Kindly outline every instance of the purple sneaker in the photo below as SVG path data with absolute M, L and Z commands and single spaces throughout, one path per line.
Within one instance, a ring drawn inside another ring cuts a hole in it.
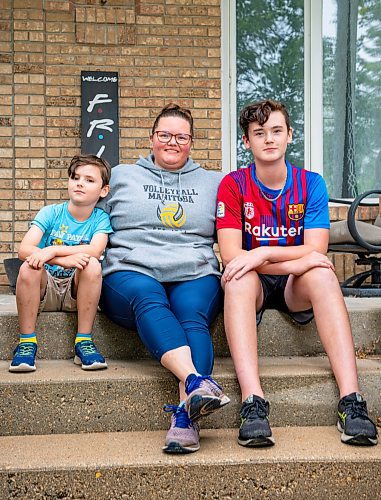
M 166 405 L 163 408 L 165 412 L 172 412 L 170 429 L 168 430 L 163 451 L 167 453 L 178 454 L 182 454 L 194 452 L 200 448 L 199 441 L 199 425 L 190 420 L 184 406 Z
M 196 421 L 202 417 L 210 414 L 229 403 L 230 399 L 224 394 L 221 387 L 209 376 L 199 376 L 191 373 L 186 380 L 185 387 L 186 393 L 188 396 L 185 403 L 185 409 L 187 410 L 189 418 L 193 421 Z

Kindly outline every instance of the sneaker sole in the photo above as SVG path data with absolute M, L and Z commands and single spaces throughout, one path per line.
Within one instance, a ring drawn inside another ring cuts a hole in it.
M 262 437 L 250 438 L 252 439 L 243 440 L 238 438 L 238 442 L 241 446 L 248 447 L 259 447 L 257 448 L 266 447 L 270 447 L 274 445 L 275 443 L 274 438 L 270 437 L 266 437 L 260 436 Z
M 185 409 L 187 410 L 189 418 L 193 421 L 196 421 L 212 413 L 228 404 L 230 400 L 227 396 L 223 396 L 223 399 L 216 396 L 196 394 L 189 396 L 185 404 Z
M 377 445 L 378 441 L 377 437 L 372 438 L 363 434 L 352 435 L 348 435 L 345 433 L 340 421 L 338 421 L 337 424 L 338 431 L 341 432 L 341 441 L 346 444 L 357 446 L 372 446 Z
M 21 365 L 14 366 L 10 365 L 9 367 L 9 371 L 12 372 L 21 372 L 25 373 L 28 372 L 32 372 L 36 371 L 36 366 L 34 365 L 30 365 L 23 363 L 19 364 Z
M 198 445 L 183 446 L 178 442 L 171 442 L 167 445 L 166 445 L 162 448 L 165 453 L 172 454 L 186 454 L 198 451 L 200 447 L 199 443 Z
M 108 366 L 106 362 L 102 363 L 100 362 L 96 362 L 90 365 L 84 365 L 81 360 L 78 356 L 75 356 L 74 360 L 74 364 L 81 366 L 82 369 L 85 370 L 91 371 L 92 370 L 97 370 L 106 369 Z

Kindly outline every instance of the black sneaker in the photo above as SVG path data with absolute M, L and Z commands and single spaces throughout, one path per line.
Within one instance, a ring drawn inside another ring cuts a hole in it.
M 360 394 L 354 392 L 342 398 L 338 404 L 338 421 L 337 425 L 338 429 L 342 434 L 341 437 L 341 441 L 347 444 L 369 446 L 377 444 L 377 430 L 375 425 L 368 416 L 367 407 L 366 403 Z
M 268 418 L 269 412 L 269 402 L 255 395 L 250 395 L 243 403 L 240 411 L 241 421 L 241 425 L 239 430 L 238 443 L 243 446 L 252 447 L 265 447 L 272 446 L 276 443 L 273 438 Z

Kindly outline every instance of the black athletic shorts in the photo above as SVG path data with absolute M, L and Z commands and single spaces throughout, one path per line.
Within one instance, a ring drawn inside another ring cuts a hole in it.
M 263 314 L 266 309 L 275 309 L 287 314 L 299 324 L 304 325 L 310 322 L 314 316 L 312 308 L 304 311 L 296 312 L 291 312 L 288 308 L 284 296 L 284 292 L 289 275 L 276 275 L 258 274 L 262 284 L 264 298 L 261 310 L 256 313 L 256 322 L 258 326 L 262 319 Z

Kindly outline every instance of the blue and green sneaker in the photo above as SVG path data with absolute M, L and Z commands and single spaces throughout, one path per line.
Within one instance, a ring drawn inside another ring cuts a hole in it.
M 17 345 L 15 351 L 14 349 L 13 359 L 9 367 L 9 372 L 28 372 L 35 371 L 36 369 L 35 361 L 37 349 L 37 343 L 33 342 L 22 342 Z
M 82 370 L 96 370 L 103 369 L 107 368 L 107 364 L 104 358 L 98 351 L 93 341 L 89 340 L 83 340 L 85 341 L 78 342 L 75 346 L 75 352 L 74 363 L 81 366 Z

